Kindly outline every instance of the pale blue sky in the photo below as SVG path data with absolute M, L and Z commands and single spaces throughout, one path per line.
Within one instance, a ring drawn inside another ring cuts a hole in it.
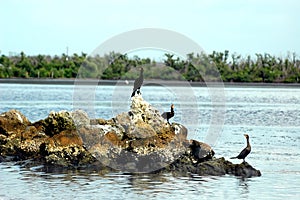
M 105 1 L 93 0 L 78 1 L 74 0 L 0 0 L 0 17 L 1 21 L 0 36 L 0 50 L 3 55 L 12 52 L 24 52 L 30 55 L 44 54 L 59 55 L 66 52 L 66 47 L 69 46 L 69 53 L 90 53 L 99 45 L 110 38 L 123 32 L 141 28 L 159 28 L 168 29 L 183 34 L 196 42 L 207 52 L 227 50 L 245 55 L 265 52 L 280 56 L 285 55 L 288 51 L 300 54 L 300 1 L 296 0 L 195 0 L 173 1 L 153 0 L 149 1 L 135 0 L 109 0 Z

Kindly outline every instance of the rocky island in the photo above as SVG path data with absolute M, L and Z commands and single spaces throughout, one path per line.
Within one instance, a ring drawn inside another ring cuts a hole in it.
M 70 112 L 66 111 L 55 112 L 51 112 L 47 118 L 36 122 L 31 122 L 20 112 L 16 110 L 11 110 L 0 115 L 0 162 L 6 162 L 12 160 L 27 160 L 38 161 L 44 165 L 51 166 L 69 168 L 88 168 L 96 166 L 102 169 L 115 170 L 123 172 L 136 173 L 163 173 L 167 172 L 184 174 L 215 175 L 223 175 L 228 174 L 237 176 L 248 177 L 262 176 L 260 171 L 254 168 L 246 162 L 239 164 L 234 164 L 226 160 L 222 157 L 219 158 L 215 157 L 215 153 L 209 145 L 199 141 L 187 139 L 188 130 L 185 126 L 177 123 L 170 124 L 161 116 L 160 112 L 143 99 L 141 95 L 137 95 L 132 98 L 132 102 L 128 112 L 121 113 L 111 119 L 90 119 L 84 111 L 78 110 Z

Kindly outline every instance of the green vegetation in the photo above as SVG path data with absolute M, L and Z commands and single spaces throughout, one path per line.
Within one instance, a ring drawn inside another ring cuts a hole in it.
M 200 81 L 212 81 L 216 80 L 219 74 L 224 82 L 257 82 L 280 83 L 300 83 L 300 61 L 296 54 L 288 54 L 284 57 L 276 57 L 269 54 L 256 54 L 255 57 L 248 56 L 244 57 L 235 53 L 231 54 L 227 50 L 223 52 L 213 52 L 210 54 L 200 54 L 195 55 L 192 53 L 187 55 L 187 59 L 183 60 L 171 54 L 166 54 L 162 64 L 148 58 L 140 58 L 136 56 L 130 58 L 126 55 L 112 52 L 104 56 L 88 56 L 84 52 L 81 55 L 75 54 L 68 56 L 64 54 L 60 56 L 48 56 L 44 55 L 30 56 L 26 56 L 23 51 L 17 56 L 9 56 L 1 55 L 0 60 L 0 78 L 73 78 L 77 77 L 86 78 L 111 79 L 134 79 L 137 75 L 137 68 L 142 65 L 145 69 L 145 77 L 154 79 L 177 80 Z

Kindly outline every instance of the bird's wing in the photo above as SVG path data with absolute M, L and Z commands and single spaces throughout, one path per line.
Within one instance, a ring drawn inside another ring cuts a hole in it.
M 167 112 L 164 112 L 161 116 L 165 119 L 167 119 Z
M 249 153 L 247 148 L 244 148 L 237 157 L 238 158 L 245 158 Z
M 137 90 L 138 88 L 138 80 L 137 78 L 134 82 L 134 86 L 133 90 Z
M 138 89 L 142 86 L 143 82 L 143 78 L 141 77 L 137 78 L 134 82 L 134 89 L 132 90 L 137 90 Z

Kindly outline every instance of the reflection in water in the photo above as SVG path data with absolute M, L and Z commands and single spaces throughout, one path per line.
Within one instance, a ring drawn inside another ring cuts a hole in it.
M 241 190 L 241 196 L 248 198 L 249 190 L 248 181 L 251 181 L 247 178 L 244 178 L 242 177 L 238 179 L 239 181 L 239 187 Z
M 164 176 L 158 175 L 154 175 L 146 174 L 142 175 L 135 174 L 137 175 L 133 175 L 129 176 L 128 181 L 129 179 L 129 183 L 134 190 L 139 191 L 151 190 L 156 188 L 168 181 Z
M 134 198 L 138 197 L 157 198 L 161 199 L 165 195 L 170 195 L 176 197 L 188 195 L 193 196 L 201 194 L 204 195 L 214 195 L 213 189 L 214 182 L 220 181 L 219 177 L 202 177 L 198 175 L 192 174 L 185 176 L 177 176 L 171 173 L 161 174 L 143 174 L 115 173 L 96 169 L 90 170 L 70 170 L 61 168 L 45 166 L 41 165 L 37 166 L 19 165 L 16 163 L 4 163 L 8 164 L 7 169 L 14 173 L 9 176 L 15 175 L 15 178 L 20 180 L 20 182 L 14 182 L 21 185 L 15 185 L 15 187 L 23 187 L 24 189 L 21 195 L 29 196 L 41 194 L 46 198 L 51 197 L 56 198 L 60 196 L 62 191 L 68 188 L 75 192 L 68 197 L 73 198 L 76 193 L 76 198 L 86 197 L 86 193 L 90 194 L 93 197 L 102 197 L 107 199 Z M 237 178 L 231 177 L 231 181 Z

